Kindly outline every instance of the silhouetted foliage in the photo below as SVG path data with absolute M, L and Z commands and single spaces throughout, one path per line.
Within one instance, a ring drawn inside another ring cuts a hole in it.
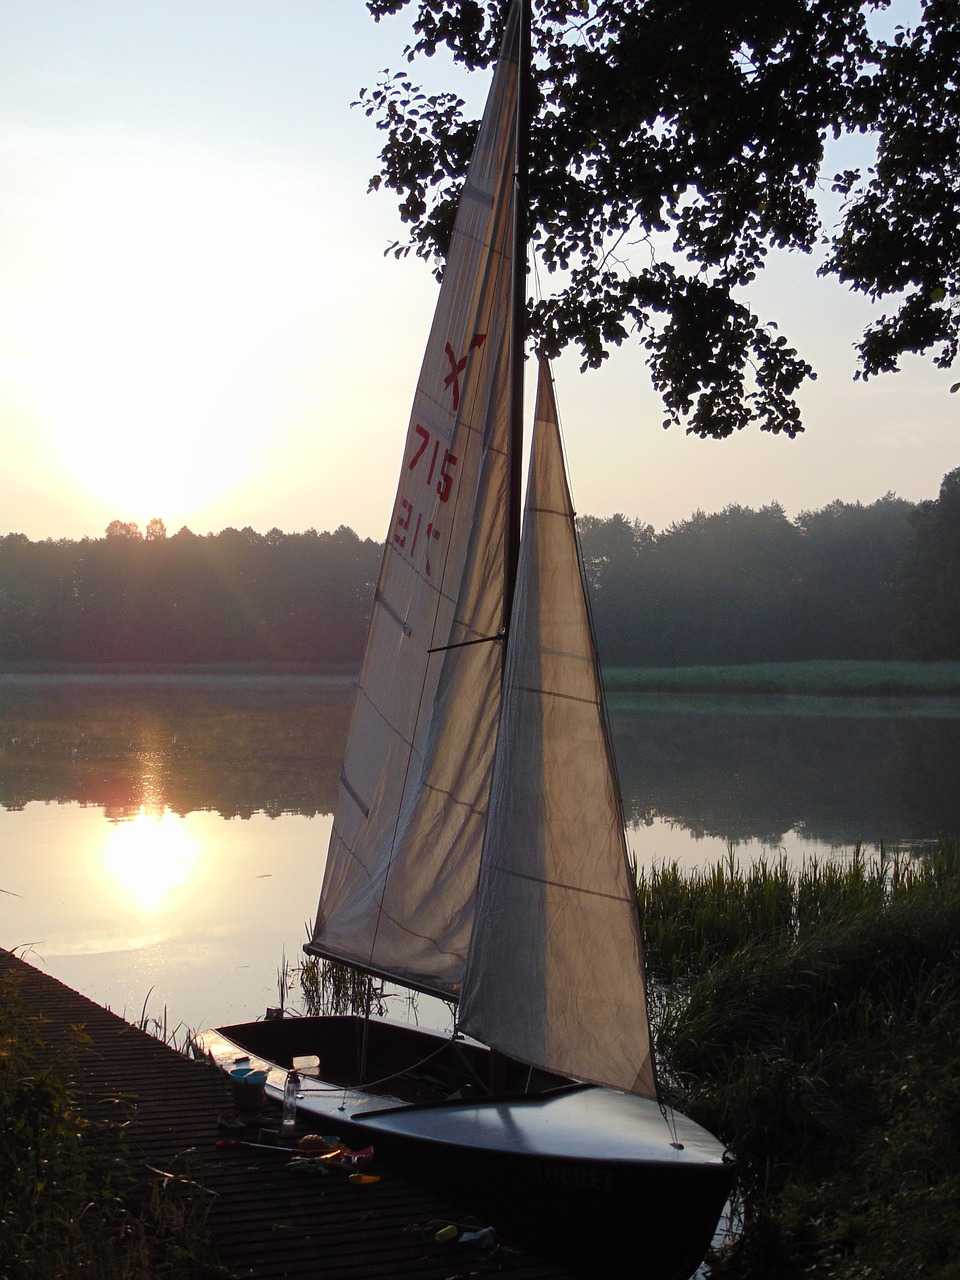
M 110 522 L 105 531 L 106 538 L 138 540 L 143 537 L 136 522 L 126 522 L 115 520 Z
M 801 512 L 796 521 L 803 534 L 802 587 L 798 595 L 797 630 L 804 658 L 862 659 L 885 658 L 898 652 L 894 632 L 897 622 L 897 594 L 911 537 L 909 519 L 914 506 L 890 493 L 867 507 L 837 501 L 816 512 Z
M 960 468 L 947 474 L 942 481 L 938 498 L 920 503 L 912 515 L 913 538 L 902 588 L 901 620 L 898 635 L 901 648 L 907 656 L 926 659 L 957 658 L 960 654 Z
M 580 522 L 585 564 L 593 589 L 593 609 L 602 660 L 612 666 L 650 666 L 793 661 L 816 658 L 892 658 L 895 654 L 894 631 L 897 620 L 897 586 L 910 537 L 911 504 L 889 495 L 868 506 L 835 502 L 818 512 L 804 512 L 792 523 L 777 503 L 756 511 L 733 505 L 709 516 L 701 511 L 655 535 L 649 527 L 616 515 L 605 521 L 586 516 Z
M 0 539 L 0 659 L 108 663 L 263 661 L 351 664 L 359 663 L 380 555 L 380 546 L 343 526 L 334 532 L 291 534 L 229 529 L 200 538 L 185 528 L 167 538 L 161 521 L 151 521 L 146 539 L 116 520 L 103 539 L 33 543 L 17 533 Z
M 890 494 L 867 506 L 838 501 L 790 520 L 778 503 L 755 510 L 734 504 L 712 515 L 700 511 L 656 534 L 651 525 L 622 516 L 579 518 L 581 538 L 601 659 L 609 666 L 670 666 L 834 659 L 960 657 L 960 469 L 946 477 L 938 500 L 915 507 Z M 151 520 L 146 538 L 118 531 L 116 521 L 103 539 L 35 543 L 15 532 L 0 539 L 0 659 L 100 663 L 288 662 L 356 665 L 360 662 L 382 547 L 343 526 L 333 532 L 288 533 L 230 529 L 200 537 L 185 528 L 167 538 Z
M 541 260 L 552 277 L 531 313 L 534 334 L 549 355 L 576 343 L 586 366 L 598 366 L 612 348 L 633 339 L 644 349 L 670 423 L 685 422 L 692 433 L 723 437 L 749 423 L 791 436 L 802 429 L 795 393 L 813 373 L 802 355 L 743 295 L 773 249 L 828 250 L 821 270 L 876 300 L 890 299 L 891 311 L 868 328 L 860 345 L 859 377 L 895 369 L 904 352 L 930 353 L 944 367 L 956 359 L 960 321 L 960 33 L 955 0 L 919 0 L 917 25 L 884 39 L 871 21 L 888 0 L 779 0 L 742 4 L 676 0 L 534 0 L 535 85 L 531 129 L 530 227 Z M 409 238 L 392 250 L 443 261 L 459 189 L 476 131 L 456 94 L 423 95 L 407 73 L 386 73 L 376 86 L 360 91 L 360 104 L 384 135 L 379 171 L 369 185 L 395 190 Z M 494 0 L 366 0 L 375 19 L 411 6 L 416 16 L 408 61 L 445 46 L 467 68 L 487 67 L 496 55 L 505 4 Z M 834 175 L 824 167 L 826 139 L 859 133 L 876 140 L 876 163 Z M 831 180 L 845 204 L 822 221 L 816 196 Z

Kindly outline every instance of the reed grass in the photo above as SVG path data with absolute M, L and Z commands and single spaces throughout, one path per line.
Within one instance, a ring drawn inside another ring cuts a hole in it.
M 362 971 L 341 963 L 308 956 L 297 968 L 305 1012 L 313 1016 L 340 1016 L 352 1014 L 362 1014 L 367 1010 L 378 1017 L 385 1017 L 387 1010 L 386 991 L 383 983 L 370 977 Z
M 196 1031 L 180 1020 L 175 1025 L 170 1022 L 166 1004 L 159 1015 L 148 1011 L 149 1001 L 153 991 L 152 986 L 144 999 L 139 1017 L 134 1025 L 154 1038 L 187 1057 L 201 1058 L 203 1054 L 198 1044 Z
M 917 697 L 960 697 L 960 662 L 854 661 L 808 661 L 789 663 L 763 663 L 735 666 L 695 666 L 672 668 L 604 668 L 604 683 L 610 694 L 635 692 L 796 694 L 801 695 L 879 697 L 888 696 Z
M 927 857 L 854 855 L 848 861 L 795 868 L 783 861 L 743 869 L 732 856 L 709 870 L 684 873 L 669 865 L 644 874 L 639 881 L 658 1057 L 669 1097 L 734 1148 L 740 1167 L 739 1240 L 713 1261 L 711 1274 L 742 1278 L 817 1274 L 851 1280 L 912 1276 L 949 1280 L 960 1276 L 960 875 L 960 849 L 946 844 Z

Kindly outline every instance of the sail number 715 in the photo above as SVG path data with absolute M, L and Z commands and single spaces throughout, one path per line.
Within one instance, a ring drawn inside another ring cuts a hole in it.
M 442 442 L 419 424 L 415 424 L 415 432 L 419 441 L 407 464 L 407 469 L 418 474 L 423 483 L 435 490 L 440 502 L 447 503 L 451 492 L 457 456 L 444 446 L 441 453 Z M 431 544 L 440 540 L 441 534 L 434 520 L 425 521 L 425 514 L 407 497 L 401 496 L 393 537 L 395 545 L 414 559 L 418 546 L 424 559 L 426 575 L 432 576 L 430 556 Z
M 429 432 L 419 424 L 415 424 L 415 431 L 420 440 L 419 445 L 409 460 L 408 470 L 415 471 L 423 458 L 428 455 L 429 461 L 425 462 L 426 472 L 424 479 L 428 486 L 432 485 L 436 471 L 441 441 L 434 437 L 432 451 L 430 451 L 431 437 Z M 457 464 L 457 456 L 451 453 L 449 449 L 444 448 L 436 486 L 436 490 L 441 502 L 448 502 L 453 479 L 452 468 Z

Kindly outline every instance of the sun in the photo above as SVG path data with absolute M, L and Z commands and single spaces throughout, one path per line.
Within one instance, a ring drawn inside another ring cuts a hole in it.
M 334 322 L 320 305 L 323 275 L 317 228 L 308 221 L 309 204 L 282 174 L 188 153 L 138 150 L 114 140 L 114 147 L 73 162 L 58 154 L 50 189 L 37 198 L 38 214 L 17 231 L 23 254 L 38 266 L 16 297 L 16 383 L 49 452 L 48 471 L 59 472 L 60 486 L 84 493 L 118 517 L 142 523 L 156 514 L 172 522 L 258 481 L 301 408 L 306 381 L 312 388 L 321 336 L 317 326 Z
M 133 818 L 119 823 L 113 828 L 104 851 L 104 862 L 109 875 L 136 900 L 143 910 L 158 911 L 172 890 L 189 880 L 197 855 L 197 846 L 178 816 L 168 811 L 158 814 L 142 811 Z

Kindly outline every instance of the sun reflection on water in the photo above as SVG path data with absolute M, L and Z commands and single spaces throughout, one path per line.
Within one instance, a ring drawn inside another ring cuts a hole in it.
M 169 811 L 160 812 L 144 807 L 133 817 L 119 823 L 113 827 L 104 850 L 104 860 L 107 871 L 116 883 L 129 892 L 144 910 L 155 911 L 160 909 L 171 890 L 187 882 L 190 877 L 197 855 L 197 844 L 178 815 Z

